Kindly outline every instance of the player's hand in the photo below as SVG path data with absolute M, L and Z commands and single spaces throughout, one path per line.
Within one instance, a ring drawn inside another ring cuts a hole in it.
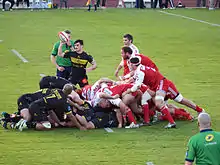
M 59 125 L 64 126 L 62 127 L 66 126 L 65 122 L 60 122 Z
M 118 124 L 118 128 L 122 128 L 122 124 Z
M 60 44 L 63 45 L 67 43 L 68 42 L 61 41 L 60 39 Z
M 62 72 L 63 71 L 66 69 L 63 67 L 58 67 L 57 69 Z
M 81 126 L 80 129 L 81 130 L 83 131 L 88 130 L 86 128 Z
M 118 78 L 118 75 L 119 71 L 117 69 L 114 74 L 116 78 L 117 76 Z

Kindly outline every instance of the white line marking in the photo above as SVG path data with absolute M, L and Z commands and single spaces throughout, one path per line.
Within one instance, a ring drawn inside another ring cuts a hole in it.
M 2 40 L 0 40 L 0 43 L 4 41 Z
M 105 128 L 104 127 L 105 131 L 110 132 L 108 133 L 114 132 L 111 128 Z
M 41 77 L 45 77 L 47 75 L 43 74 L 40 74 Z
M 14 49 L 10 50 L 19 58 L 25 63 L 29 62 L 27 61 L 29 60 L 27 60 L 18 52 Z
M 153 162 L 146 162 L 146 165 L 154 165 Z
M 208 25 L 220 27 L 220 24 L 216 24 L 201 20 L 200 20 L 193 18 L 181 15 L 177 14 L 175 14 L 163 11 L 158 11 L 165 14 L 174 16 L 178 17 L 182 17 L 183 18 L 195 21 L 202 23 L 208 24 Z

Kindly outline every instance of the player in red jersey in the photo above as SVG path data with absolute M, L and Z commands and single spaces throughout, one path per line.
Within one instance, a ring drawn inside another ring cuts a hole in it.
M 200 113 L 204 110 L 191 101 L 183 97 L 176 88 L 172 81 L 171 81 L 167 79 L 159 72 L 152 68 L 145 66 L 141 65 L 141 58 L 139 57 L 134 57 L 130 58 L 131 68 L 134 72 L 134 77 L 135 81 L 134 85 L 131 89 L 131 92 L 135 92 L 138 88 L 139 89 L 142 83 L 146 85 L 152 90 L 156 92 L 155 100 L 155 104 L 157 108 L 158 109 L 165 115 L 169 121 L 168 125 L 164 128 L 175 128 L 176 126 L 175 122 L 172 117 L 164 100 L 165 96 L 166 97 L 186 106 L 193 109 L 199 113 Z
M 129 47 L 122 47 L 121 51 L 121 55 L 124 61 L 123 64 L 124 69 L 123 76 L 124 76 L 130 73 L 131 70 L 129 68 L 129 59 L 134 56 L 139 56 L 141 59 L 141 63 L 142 65 L 147 66 L 153 68 L 157 71 L 158 71 L 158 69 L 155 63 L 148 57 L 142 54 L 137 54 L 133 55 L 132 53 L 132 49 Z

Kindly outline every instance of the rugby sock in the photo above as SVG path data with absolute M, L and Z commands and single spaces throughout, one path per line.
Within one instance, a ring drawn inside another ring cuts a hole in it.
M 95 6 L 95 11 L 97 11 L 97 5 L 95 3 L 94 8 Z
M 201 108 L 200 108 L 197 104 L 196 107 L 196 111 L 200 113 L 204 110 Z
M 145 123 L 149 123 L 150 122 L 149 113 L 149 108 L 148 104 L 146 104 L 142 106 L 144 114 L 144 119 Z
M 152 117 L 156 114 L 155 111 L 151 110 L 149 110 L 149 116 Z
M 136 121 L 133 115 L 131 110 L 127 110 L 129 111 L 126 113 L 128 117 L 128 119 L 130 123 L 134 122 L 135 125 L 136 123 Z
M 171 124 L 175 123 L 174 120 L 171 115 L 169 111 L 167 106 L 166 105 L 162 107 L 161 110 L 162 114 L 164 114 L 167 119 Z

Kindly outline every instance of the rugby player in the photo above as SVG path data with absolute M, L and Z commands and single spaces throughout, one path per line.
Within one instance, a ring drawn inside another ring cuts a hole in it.
M 69 58 L 71 60 L 72 64 L 72 69 L 70 79 L 69 79 L 71 83 L 75 85 L 78 84 L 81 88 L 88 84 L 88 78 L 87 73 L 91 71 L 96 69 L 97 65 L 96 62 L 91 55 L 88 55 L 83 49 L 83 40 L 76 40 L 74 43 L 75 51 L 68 51 L 65 53 L 62 52 L 62 44 L 60 44 L 58 51 L 58 55 L 65 58 Z M 89 62 L 92 66 L 88 68 L 87 69 L 87 65 Z
M 139 89 L 142 83 L 146 85 L 152 90 L 156 92 L 156 95 L 154 100 L 157 108 L 158 109 L 165 115 L 169 121 L 168 125 L 164 128 L 175 128 L 176 124 L 171 115 L 166 104 L 165 103 L 164 99 L 167 95 L 168 98 L 173 100 L 190 108 L 200 113 L 204 110 L 191 101 L 183 97 L 176 88 L 172 81 L 171 81 L 167 79 L 159 72 L 152 68 L 145 66 L 141 65 L 141 58 L 139 57 L 131 57 L 130 61 L 131 67 L 131 69 L 136 72 L 134 72 L 134 77 L 135 81 L 134 85 L 131 89 L 131 92 L 135 92 L 138 88 Z

